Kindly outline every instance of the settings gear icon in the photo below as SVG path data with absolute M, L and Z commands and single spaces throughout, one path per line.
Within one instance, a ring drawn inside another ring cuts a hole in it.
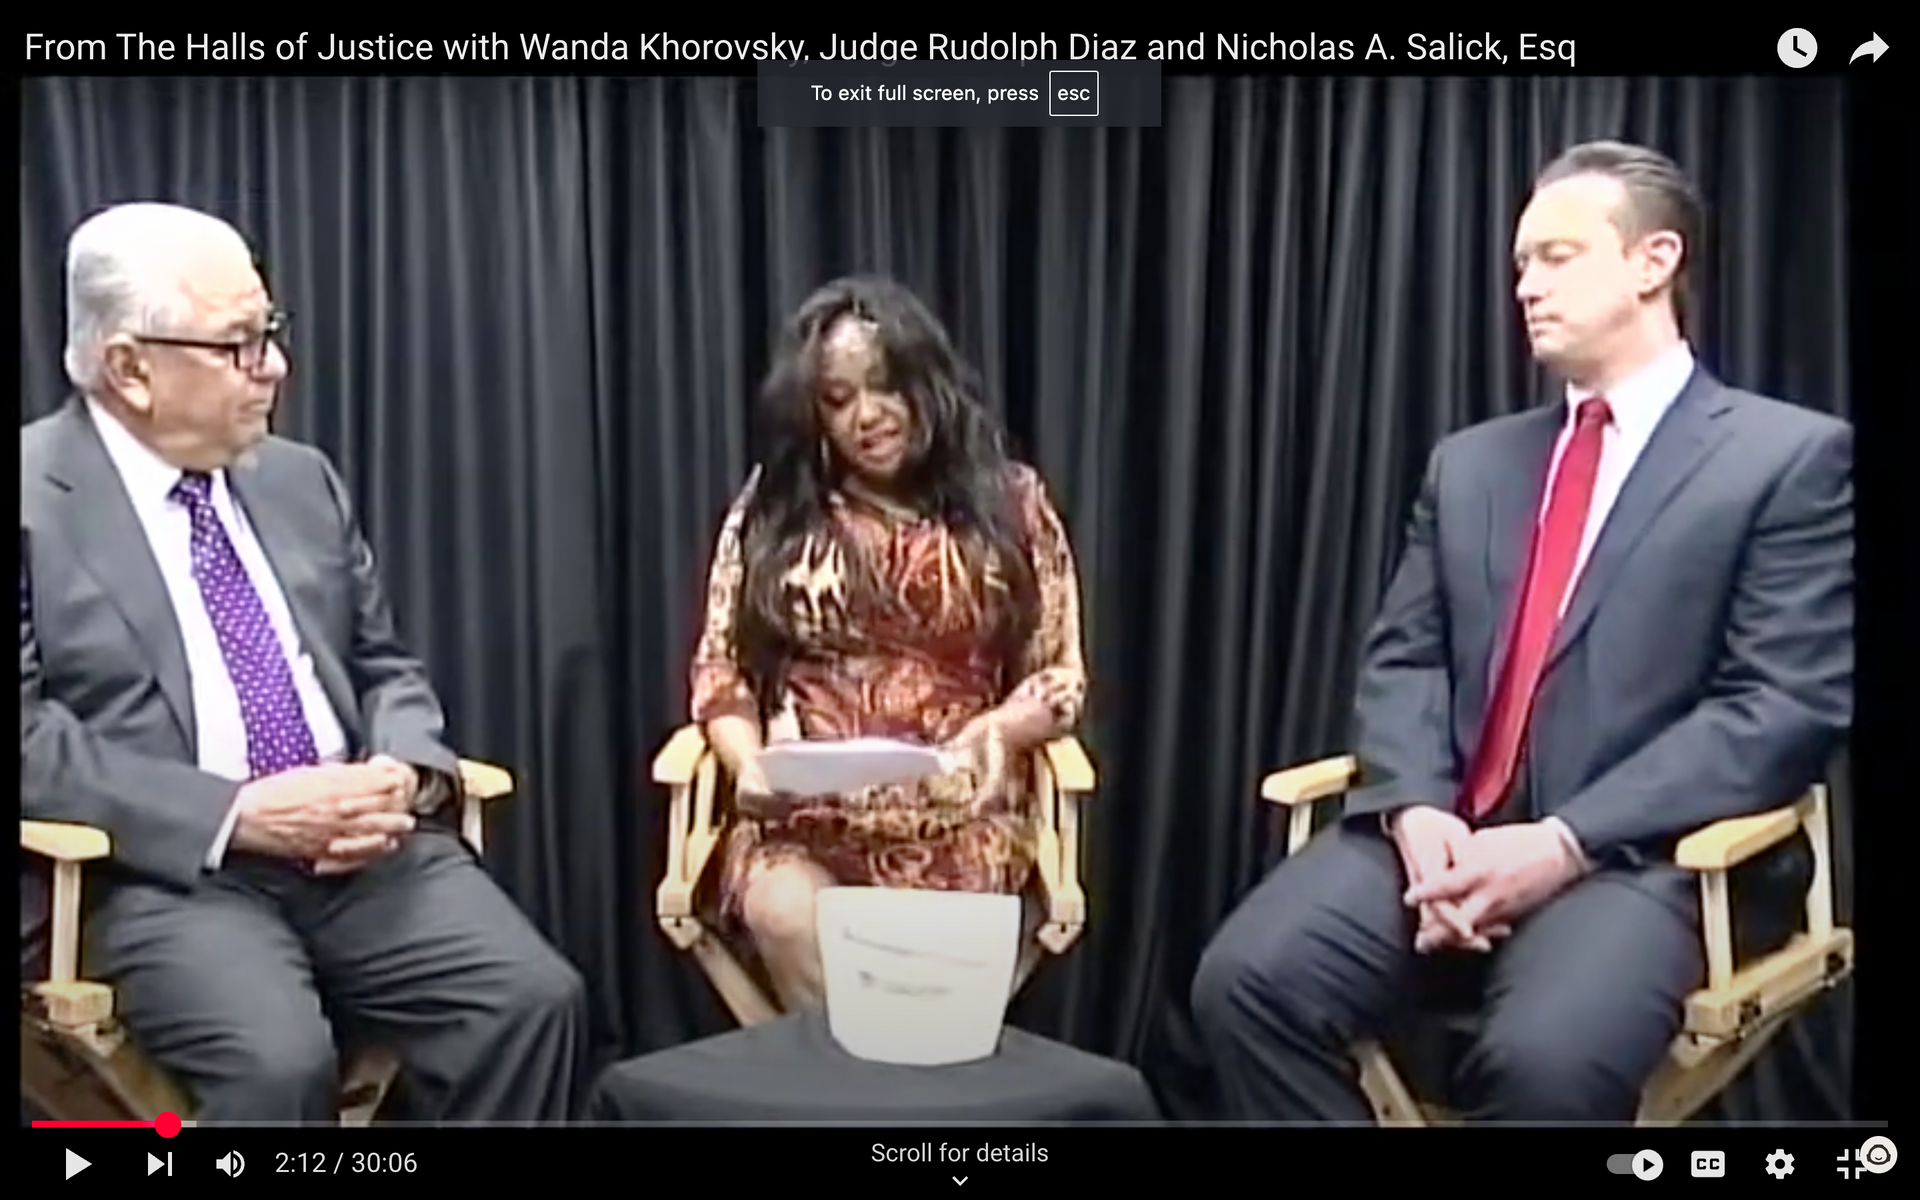
M 1765 1170 L 1776 1179 L 1783 1179 L 1794 1171 L 1793 1156 L 1783 1150 L 1774 1150 L 1767 1157 Z

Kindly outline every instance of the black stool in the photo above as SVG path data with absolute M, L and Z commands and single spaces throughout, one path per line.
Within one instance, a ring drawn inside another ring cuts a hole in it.
M 1158 1122 L 1162 1118 L 1143 1077 L 1134 1068 L 1012 1028 L 1004 1029 L 997 1054 L 976 1062 L 936 1067 L 902 1066 L 869 1062 L 852 1057 L 832 1039 L 823 1013 L 808 1011 L 615 1064 L 600 1077 L 588 1110 L 589 1121 L 936 1123 L 1049 1123 Z

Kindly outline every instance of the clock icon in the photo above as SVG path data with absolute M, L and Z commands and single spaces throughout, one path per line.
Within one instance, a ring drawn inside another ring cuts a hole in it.
M 1782 34 L 1777 44 L 1777 53 L 1782 62 L 1789 67 L 1797 69 L 1806 67 L 1813 61 L 1817 53 L 1817 41 L 1812 33 L 1802 28 L 1792 28 Z

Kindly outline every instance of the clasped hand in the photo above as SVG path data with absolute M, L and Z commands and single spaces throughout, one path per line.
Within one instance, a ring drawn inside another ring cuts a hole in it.
M 1414 947 L 1423 954 L 1450 947 L 1485 951 L 1510 932 L 1513 923 L 1576 879 L 1582 867 L 1552 825 L 1540 822 L 1496 826 L 1476 831 L 1458 816 L 1437 808 L 1421 807 L 1404 811 L 1394 821 L 1394 835 L 1410 884 L 1403 901 L 1420 912 Z
M 236 845 L 261 853 L 310 862 L 316 874 L 338 874 L 356 870 L 394 850 L 416 824 L 411 809 L 420 782 L 414 768 L 385 755 L 364 762 L 328 764 L 294 769 L 251 782 L 243 789 L 235 833 Z

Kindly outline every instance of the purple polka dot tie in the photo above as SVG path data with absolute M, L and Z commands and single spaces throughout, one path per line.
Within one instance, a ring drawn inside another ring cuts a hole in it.
M 227 668 L 237 693 L 248 744 L 250 766 L 255 778 L 318 762 L 318 753 L 302 707 L 287 655 L 273 628 L 264 605 L 211 502 L 211 476 L 197 472 L 185 472 L 172 493 L 188 510 L 192 526 L 191 569 L 202 593 Z

